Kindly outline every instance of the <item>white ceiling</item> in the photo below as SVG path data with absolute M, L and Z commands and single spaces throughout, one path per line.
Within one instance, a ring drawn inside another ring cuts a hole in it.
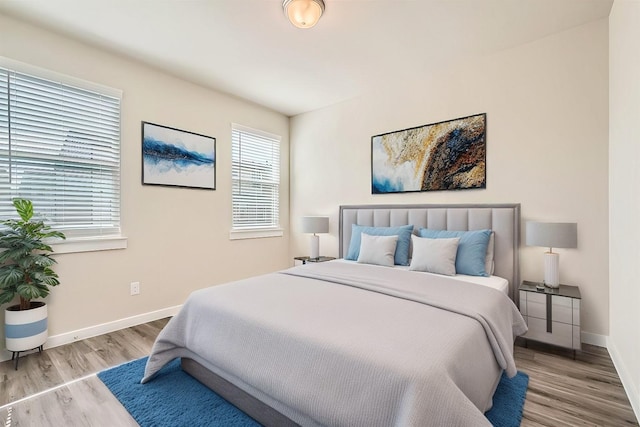
M 473 58 L 525 43 L 588 22 L 608 16 L 613 0 L 327 0 L 325 13 L 315 28 L 304 30 L 293 27 L 284 16 L 280 0 L 0 0 L 0 12 L 37 24 L 136 59 L 192 81 L 254 102 L 291 116 L 340 102 L 394 81 L 418 79 L 436 68 L 450 65 L 471 66 Z

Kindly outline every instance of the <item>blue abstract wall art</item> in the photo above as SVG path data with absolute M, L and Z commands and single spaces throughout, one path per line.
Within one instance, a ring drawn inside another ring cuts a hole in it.
M 216 138 L 146 122 L 142 122 L 142 184 L 184 187 L 215 190 L 216 166 Z
M 371 152 L 372 194 L 486 188 L 486 113 L 373 136 Z

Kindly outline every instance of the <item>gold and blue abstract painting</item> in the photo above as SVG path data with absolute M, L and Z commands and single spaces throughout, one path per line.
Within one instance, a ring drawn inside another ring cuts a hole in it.
M 371 143 L 372 194 L 486 188 L 486 113 L 475 115 L 373 136 Z
M 215 190 L 216 181 L 216 138 L 146 122 L 142 122 L 142 184 L 185 187 Z

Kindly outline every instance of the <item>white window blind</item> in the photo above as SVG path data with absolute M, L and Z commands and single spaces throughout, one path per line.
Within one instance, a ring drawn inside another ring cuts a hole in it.
M 74 86 L 51 79 L 0 67 L 0 219 L 17 217 L 11 199 L 18 197 L 30 199 L 34 204 L 34 210 L 56 229 L 64 232 L 68 237 L 116 235 L 120 233 L 120 97 Z
M 233 123 L 232 128 L 232 226 L 234 230 L 247 230 L 276 229 L 280 227 L 279 220 L 280 159 L 280 137 L 264 132 L 239 125 Z

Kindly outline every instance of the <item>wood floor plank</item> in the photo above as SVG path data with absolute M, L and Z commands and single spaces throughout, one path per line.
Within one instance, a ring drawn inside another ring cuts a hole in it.
M 167 318 L 128 328 L 124 330 L 78 341 L 73 343 L 45 350 L 42 354 L 34 353 L 21 357 L 18 371 L 14 370 L 13 360 L 0 363 L 0 406 L 66 383 L 123 363 L 143 357 L 149 354 L 155 338 L 169 319 Z
M 131 416 L 97 377 L 94 375 L 88 378 L 68 384 L 32 399 L 23 400 L 7 408 L 0 409 L 0 420 L 4 421 L 3 425 L 14 427 L 28 426 L 39 427 L 57 427 L 94 426 L 98 427 L 109 426 L 125 427 L 138 425 Z
M 530 380 L 523 415 L 522 427 L 557 426 L 639 426 L 606 348 L 584 345 L 583 350 L 577 353 L 575 360 L 571 357 L 573 353 L 536 343 L 524 347 L 520 345 L 515 347 L 516 362 L 518 369 L 528 373 Z

